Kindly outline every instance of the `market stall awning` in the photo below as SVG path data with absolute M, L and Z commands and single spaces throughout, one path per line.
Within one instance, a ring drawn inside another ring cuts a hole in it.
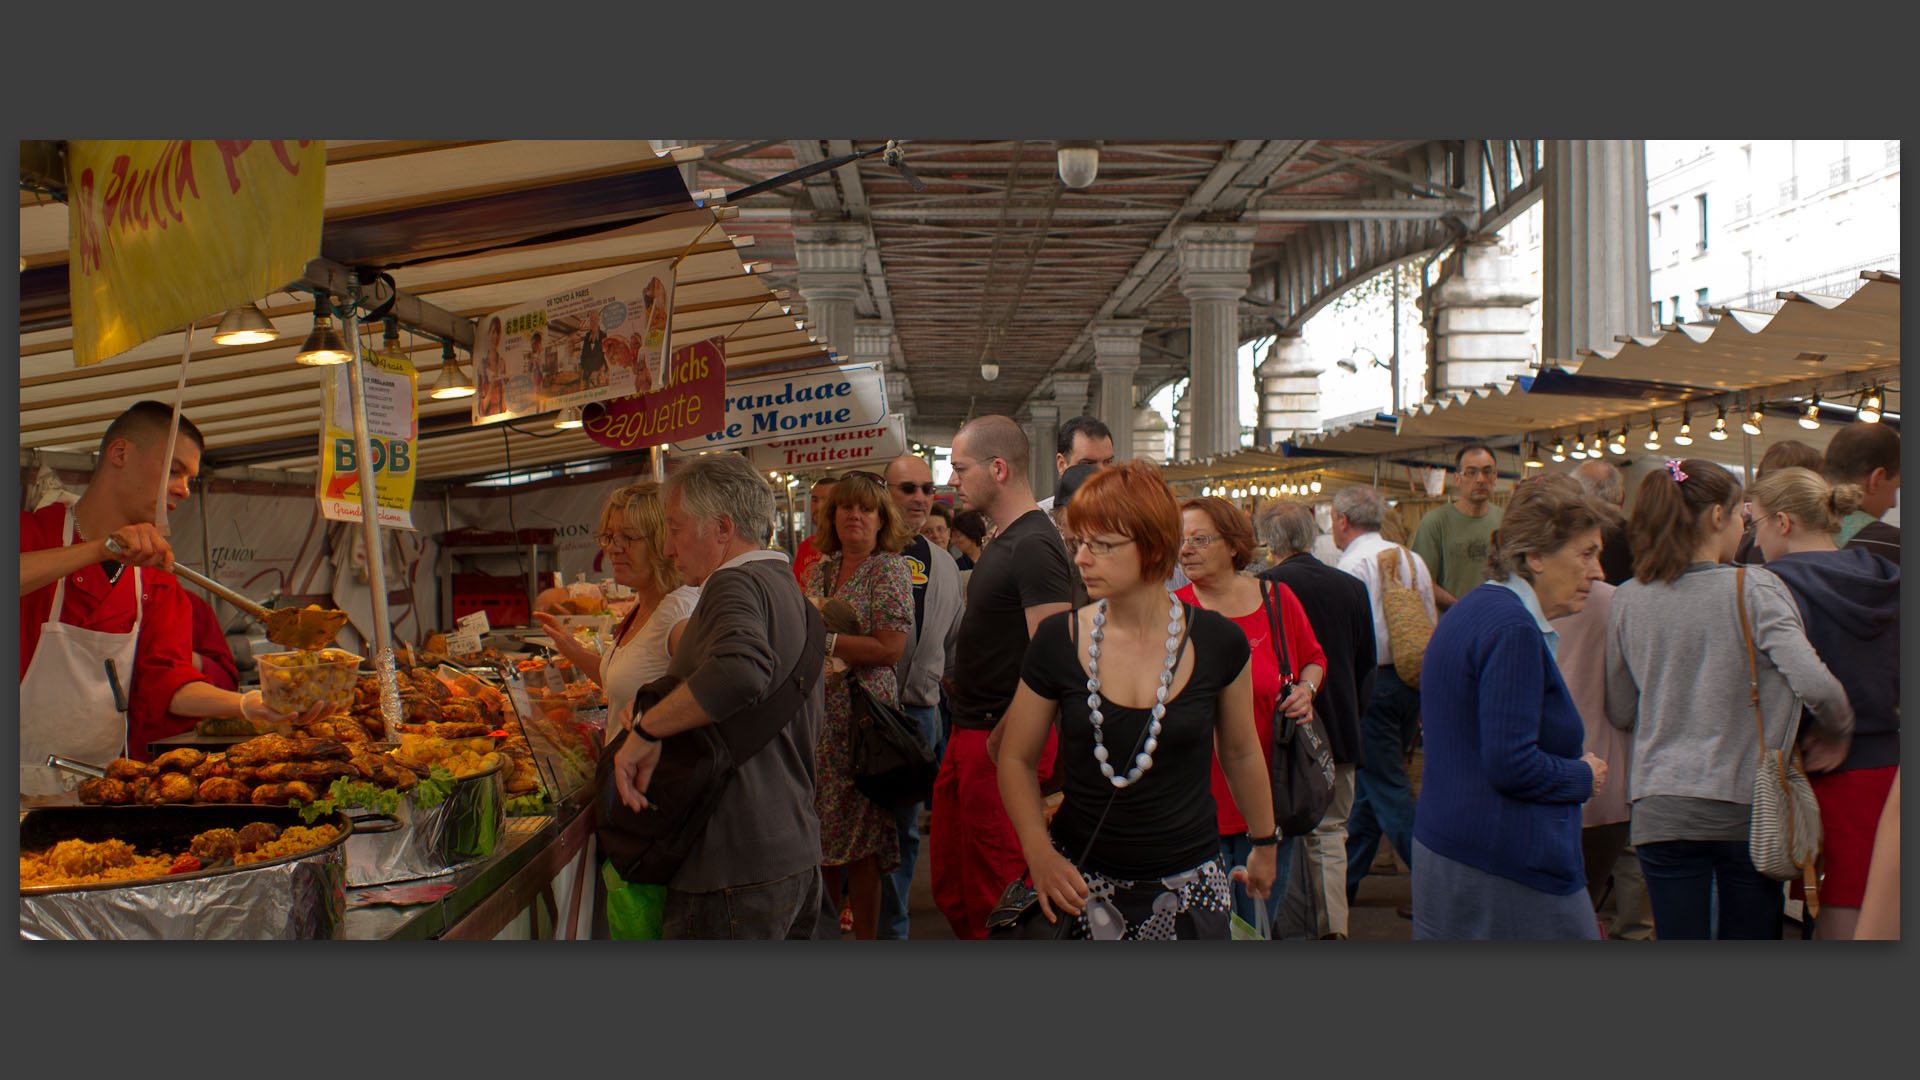
M 467 142 L 330 142 L 322 257 L 336 264 L 384 267 L 401 291 L 461 318 L 473 318 L 665 258 L 677 258 L 673 347 L 720 335 L 728 341 L 728 368 L 829 362 L 826 347 L 796 322 L 743 256 L 751 240 L 729 235 L 716 208 L 697 205 L 675 166 L 683 155 L 657 155 L 647 141 L 553 141 Z M 92 451 L 106 423 L 137 400 L 173 398 L 184 335 L 167 334 L 89 368 L 75 368 L 66 308 L 67 206 L 22 198 L 21 444 L 24 449 Z M 250 346 L 214 346 L 206 324 L 196 333 L 185 410 L 208 436 L 210 465 L 230 461 L 301 470 L 312 467 L 321 412 L 320 373 L 292 359 L 311 324 L 311 299 L 305 293 L 275 293 L 261 304 L 281 336 L 275 343 Z M 507 451 L 498 430 L 479 429 L 470 440 L 425 440 L 420 476 L 466 475 L 505 467 Z M 424 394 L 440 364 L 440 342 L 403 333 L 402 345 L 420 370 L 422 434 L 459 426 L 469 407 L 466 401 L 435 402 Z M 600 449 L 582 434 L 564 433 L 550 439 L 527 438 L 529 462 L 596 456 Z

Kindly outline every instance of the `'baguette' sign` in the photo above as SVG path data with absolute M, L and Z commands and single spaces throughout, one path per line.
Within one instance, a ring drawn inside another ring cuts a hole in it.
M 680 452 L 710 451 L 767 443 L 878 425 L 888 412 L 879 364 L 869 363 L 836 367 L 794 375 L 779 375 L 728 383 L 725 394 L 725 420 L 719 429 L 703 437 L 674 443 Z
M 616 450 L 637 449 L 705 435 L 720 428 L 724 417 L 725 367 L 723 339 L 714 338 L 675 350 L 671 359 L 668 389 L 588 404 L 583 411 L 584 429 L 595 442 Z

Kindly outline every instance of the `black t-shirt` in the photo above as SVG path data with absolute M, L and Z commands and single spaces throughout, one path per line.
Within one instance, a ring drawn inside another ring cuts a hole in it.
M 1053 836 L 1069 858 L 1078 858 L 1111 796 L 1113 800 L 1085 867 L 1124 880 L 1145 880 L 1188 870 L 1218 853 L 1219 833 L 1210 784 L 1219 697 L 1248 664 L 1251 652 L 1244 632 L 1223 615 L 1190 607 L 1191 631 L 1187 648 L 1196 661 L 1189 680 L 1168 703 L 1151 769 L 1136 783 L 1117 791 L 1096 762 L 1085 671 L 1070 636 L 1069 612 L 1043 620 L 1027 656 L 1021 679 L 1039 695 L 1059 703 L 1056 772 L 1064 777 L 1065 800 L 1052 823 Z M 1131 756 L 1151 711 L 1107 702 L 1102 705 L 1104 741 L 1118 776 L 1131 769 Z
M 1036 509 L 1013 521 L 983 550 L 969 580 L 965 607 L 956 647 L 952 720 L 955 727 L 989 731 L 1013 699 L 1029 640 L 1025 608 L 1071 601 L 1069 563 L 1061 537 L 1045 513 Z
M 915 640 L 924 620 L 925 599 L 930 579 L 931 545 L 923 535 L 915 535 L 912 540 L 902 551 L 908 565 L 913 600 Z

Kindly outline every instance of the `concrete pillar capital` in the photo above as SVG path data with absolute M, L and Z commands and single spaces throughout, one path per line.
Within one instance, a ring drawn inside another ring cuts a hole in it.
M 1051 380 L 1054 401 L 1058 407 L 1060 415 L 1070 417 L 1079 415 L 1086 411 L 1088 393 L 1092 376 L 1085 373 L 1056 373 Z
M 1180 265 L 1180 289 L 1190 300 L 1217 299 L 1238 301 L 1250 285 L 1250 266 L 1255 230 L 1252 226 L 1225 224 L 1196 224 L 1183 227 L 1175 236 Z
M 857 321 L 854 325 L 853 356 L 858 361 L 870 361 L 885 362 L 891 358 L 894 338 L 894 328 L 892 323 L 878 320 Z

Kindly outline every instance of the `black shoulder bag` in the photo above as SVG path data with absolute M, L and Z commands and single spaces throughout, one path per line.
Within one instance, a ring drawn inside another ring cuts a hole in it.
M 986 919 L 989 940 L 1057 940 L 1067 938 L 1075 919 L 1056 907 L 1054 921 L 1050 924 L 1039 902 L 1039 894 L 1031 887 L 1029 875 L 1024 874 L 1009 885 Z M 1074 867 L 1080 868 L 1089 856 L 1120 789 L 1115 786 Z M 1176 673 L 1191 636 L 1192 605 L 1184 605 L 1185 629 L 1173 665 Z M 1128 756 L 1116 760 L 1129 761 L 1141 752 L 1150 724 L 1143 724 L 1135 745 Z M 1077 614 L 1070 613 L 1069 622 L 1076 666 L 1079 658 Z M 1056 771 L 1064 775 L 1064 764 L 1056 764 Z
M 1277 594 L 1272 582 L 1262 582 L 1263 600 L 1281 676 L 1281 693 L 1272 714 L 1272 752 L 1271 789 L 1276 823 L 1282 836 L 1293 837 L 1311 833 L 1324 816 L 1333 798 L 1335 766 L 1329 745 L 1310 718 L 1297 723 L 1284 715 L 1284 702 L 1295 680 L 1286 650 Z
M 660 757 L 645 792 L 649 807 L 636 813 L 621 800 L 611 769 L 629 731 L 622 731 L 601 753 L 596 770 L 597 844 L 622 878 L 631 883 L 664 885 L 675 875 L 703 834 L 721 796 L 740 766 L 801 715 L 809 696 L 817 692 L 824 670 L 825 625 L 811 603 L 803 603 L 808 636 L 799 658 L 759 705 L 725 721 L 702 726 L 661 739 Z M 653 707 L 679 684 L 679 679 L 667 676 L 642 686 L 635 699 L 636 714 Z
M 940 763 L 912 717 L 870 692 L 858 678 L 857 669 L 850 664 L 844 680 L 848 696 L 851 728 L 850 769 L 852 783 L 861 794 L 885 810 L 899 810 L 930 800 Z

